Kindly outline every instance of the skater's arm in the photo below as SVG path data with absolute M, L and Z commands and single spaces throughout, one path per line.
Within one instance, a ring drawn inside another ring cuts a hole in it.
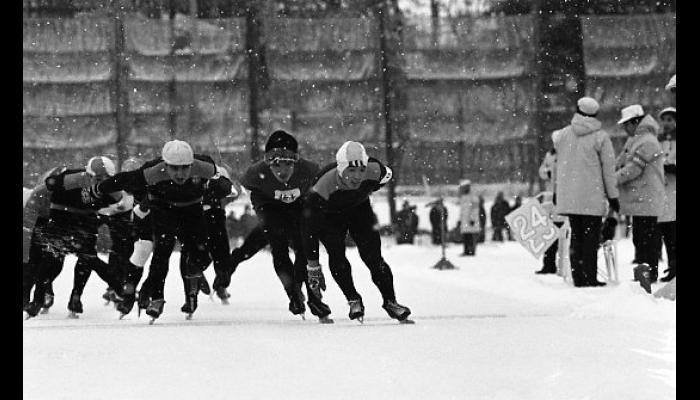
M 653 142 L 648 141 L 639 145 L 634 151 L 631 157 L 626 162 L 624 166 L 616 172 L 616 176 L 618 184 L 621 184 L 632 180 L 640 176 L 647 164 L 652 162 L 661 156 L 661 150 L 659 146 L 654 144 Z

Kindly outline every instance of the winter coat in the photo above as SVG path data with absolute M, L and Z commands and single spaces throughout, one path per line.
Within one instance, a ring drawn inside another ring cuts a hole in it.
M 552 138 L 557 154 L 556 177 L 556 213 L 563 215 L 584 215 L 603 216 L 607 211 L 607 198 L 617 198 L 619 194 L 615 180 L 615 157 L 612 143 L 607 133 L 601 129 L 601 122 L 595 118 L 575 113 L 570 125 L 553 133 Z
M 658 125 L 651 115 L 646 115 L 641 121 L 636 130 L 634 135 L 628 139 L 616 162 L 616 175 L 620 192 L 620 210 L 622 214 L 633 216 L 661 216 L 664 206 L 665 198 L 664 159 L 661 147 L 657 139 Z
M 510 213 L 510 206 L 506 200 L 502 198 L 499 199 L 497 198 L 492 206 L 490 211 L 491 221 L 492 227 L 504 227 L 506 223 L 505 216 Z
M 442 210 L 443 216 L 442 220 L 447 221 L 448 212 L 445 206 L 437 203 L 430 209 L 429 217 L 431 225 L 434 229 L 441 230 L 441 208 Z M 446 228 L 447 230 L 447 225 Z
M 468 194 L 460 196 L 460 233 L 465 234 L 480 233 L 479 210 L 479 200 L 477 196 Z
M 676 134 L 675 130 L 666 134 L 659 135 L 659 140 L 661 148 L 664 153 L 665 187 L 666 199 L 661 217 L 659 218 L 658 222 L 667 222 L 676 221 Z

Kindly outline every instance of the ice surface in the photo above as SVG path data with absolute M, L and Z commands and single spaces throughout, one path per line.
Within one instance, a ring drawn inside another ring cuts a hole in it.
M 77 320 L 65 319 L 75 259 L 71 256 L 55 283 L 56 303 L 48 314 L 23 322 L 23 393 L 25 399 L 499 399 L 672 399 L 676 397 L 676 302 L 649 296 L 632 280 L 632 240 L 620 240 L 620 284 L 601 288 L 572 288 L 558 276 L 533 274 L 542 265 L 516 242 L 479 244 L 476 257 L 460 257 L 461 245 L 451 244 L 445 255 L 458 269 L 441 271 L 430 268 L 440 259 L 441 249 L 420 237 L 418 246 L 400 245 L 384 238 L 383 254 L 393 271 L 398 301 L 411 307 L 416 325 L 398 325 L 381 308 L 381 298 L 354 248 L 348 250 L 357 289 L 363 296 L 367 314 L 364 325 L 347 319 L 348 305 L 328 272 L 325 252 L 321 257 L 329 287 L 323 298 L 331 306 L 336 324 L 322 325 L 308 313 L 305 322 L 287 312 L 288 301 L 273 270 L 269 253 L 263 252 L 241 265 L 232 280 L 230 306 L 200 294 L 199 308 L 190 322 L 179 309 L 184 300 L 176 253 L 171 260 L 171 271 L 166 281 L 166 304 L 163 316 L 151 327 L 146 317 L 137 318 L 135 311 L 119 321 L 117 312 L 100 299 L 106 285 L 93 273 L 83 296 L 85 312 Z M 381 220 L 386 205 L 378 197 L 375 201 Z M 211 266 L 205 273 L 211 283 L 214 274 Z

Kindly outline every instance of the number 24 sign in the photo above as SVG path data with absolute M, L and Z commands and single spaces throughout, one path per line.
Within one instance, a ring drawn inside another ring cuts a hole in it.
M 558 229 L 553 223 L 548 214 L 541 206 L 537 200 L 530 200 L 525 202 L 522 206 L 513 211 L 505 217 L 516 240 L 532 254 L 535 258 L 539 259 L 547 249 L 558 237 Z

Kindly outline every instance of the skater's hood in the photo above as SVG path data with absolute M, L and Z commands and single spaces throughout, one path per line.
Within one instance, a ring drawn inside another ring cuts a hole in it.
M 602 124 L 599 120 L 594 117 L 586 116 L 576 113 L 573 117 L 571 121 L 571 128 L 574 133 L 578 136 L 582 136 L 587 135 L 596 131 L 600 130 Z

